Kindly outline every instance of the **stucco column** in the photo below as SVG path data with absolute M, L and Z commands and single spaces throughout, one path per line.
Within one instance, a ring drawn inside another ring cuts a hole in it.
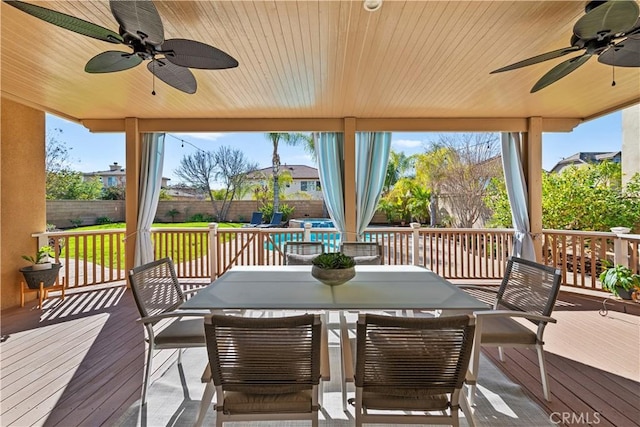
M 1 309 L 18 306 L 20 302 L 20 282 L 22 278 L 19 268 L 26 266 L 26 262 L 21 259 L 21 255 L 34 255 L 37 249 L 37 240 L 30 234 L 45 231 L 46 227 L 45 168 L 45 115 L 43 111 L 36 110 L 2 97 L 1 104 L 0 186 L 0 273 Z M 34 299 L 35 294 L 29 294 L 25 297 L 30 300 Z
M 126 224 L 125 265 L 127 271 L 134 267 L 135 246 L 137 238 L 136 232 L 138 227 L 138 209 L 140 186 L 141 150 L 141 140 L 137 118 L 125 118 L 125 125 L 126 157 L 126 202 L 125 200 L 126 212 L 125 216 Z
M 344 191 L 345 219 L 346 231 L 345 236 L 341 236 L 343 241 L 355 241 L 357 237 L 356 188 L 355 181 L 356 175 L 355 160 L 356 156 L 355 143 L 356 119 L 352 117 L 348 117 L 344 119 L 344 151 L 345 173 Z
M 537 261 L 542 261 L 542 154 L 542 117 L 531 117 L 528 121 L 528 133 L 525 139 L 526 143 L 526 150 L 522 151 L 527 153 L 524 161 L 525 167 L 525 175 L 527 183 L 527 188 L 530 225 L 530 231 L 534 238 L 534 247 Z

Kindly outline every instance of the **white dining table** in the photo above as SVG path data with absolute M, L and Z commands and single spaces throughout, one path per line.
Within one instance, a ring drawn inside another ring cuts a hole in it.
M 340 311 L 340 344 L 342 353 L 341 362 L 343 409 L 346 409 L 346 381 L 353 381 L 353 368 L 349 362 L 352 358 L 346 319 L 343 311 L 400 310 L 449 310 L 469 312 L 490 309 L 488 305 L 459 289 L 427 268 L 410 265 L 357 265 L 355 277 L 342 285 L 332 286 L 326 285 L 311 276 L 311 265 L 297 266 L 235 266 L 182 304 L 181 309 L 210 310 L 217 313 L 226 310 L 309 310 Z M 201 423 L 213 396 L 212 387 L 209 383 L 202 400 L 197 425 Z M 323 346 L 323 359 L 328 360 L 328 346 Z M 322 374 L 323 379 L 330 379 L 330 374 L 325 370 Z
M 238 266 L 232 268 L 181 305 L 181 309 L 238 310 L 327 310 L 334 311 L 351 310 L 358 311 L 381 310 L 455 310 L 472 311 L 489 309 L 488 305 L 471 296 L 428 269 L 410 265 L 357 265 L 355 277 L 342 285 L 327 286 L 311 276 L 311 266 L 300 266 Z

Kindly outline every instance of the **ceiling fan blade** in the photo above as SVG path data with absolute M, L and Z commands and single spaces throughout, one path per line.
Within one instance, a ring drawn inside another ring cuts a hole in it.
M 583 55 L 564 61 L 553 68 L 548 72 L 535 84 L 531 90 L 532 94 L 542 89 L 559 80 L 575 70 L 586 62 L 592 55 L 587 53 L 583 54 Z
M 598 56 L 598 61 L 605 64 L 622 67 L 640 67 L 640 38 L 631 38 L 631 37 L 617 43 Z
M 106 51 L 95 56 L 89 60 L 85 66 L 85 72 L 90 73 L 107 73 L 120 71 L 135 67 L 143 61 L 139 56 L 132 53 L 117 51 Z
M 94 38 L 100 40 L 116 44 L 124 42 L 123 38 L 118 34 L 108 29 L 87 21 L 56 11 L 20 1 L 5 1 L 5 3 L 35 17 L 52 24 L 79 34 Z
M 179 66 L 163 59 L 153 59 L 147 64 L 147 68 L 158 78 L 169 85 L 179 90 L 189 94 L 195 93 L 197 89 L 197 83 L 193 74 L 188 68 Z
M 581 47 L 571 46 L 542 54 L 529 58 L 501 68 L 493 71 L 489 74 L 492 74 L 512 70 L 542 62 L 562 56 L 582 49 Z
M 184 67 L 203 69 L 225 69 L 237 67 L 239 62 L 223 51 L 211 46 L 197 41 L 182 39 L 170 39 L 163 43 L 161 49 L 167 59 L 174 64 Z
M 135 1 L 123 0 L 110 0 L 110 6 L 112 14 L 122 29 L 133 36 L 144 41 L 148 44 L 159 46 L 164 42 L 164 31 L 162 22 L 155 6 L 152 1 L 139 0 Z
M 587 13 L 576 22 L 573 30 L 574 34 L 580 38 L 589 40 L 598 38 L 602 39 L 608 36 L 612 36 L 620 33 L 624 33 L 633 28 L 640 12 L 640 8 L 634 0 L 616 0 L 603 3 Z

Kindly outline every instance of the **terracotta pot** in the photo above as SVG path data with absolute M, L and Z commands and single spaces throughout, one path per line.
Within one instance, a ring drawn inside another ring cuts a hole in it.
M 343 284 L 352 279 L 355 275 L 355 269 L 354 267 L 343 269 L 323 269 L 316 266 L 312 266 L 311 275 L 318 280 L 324 284 L 331 286 L 335 286 Z

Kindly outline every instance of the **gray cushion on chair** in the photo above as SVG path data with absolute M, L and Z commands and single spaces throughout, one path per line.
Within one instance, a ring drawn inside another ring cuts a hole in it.
M 312 394 L 310 390 L 306 390 L 294 393 L 274 394 L 250 394 L 239 392 L 225 392 L 224 407 L 222 408 L 216 406 L 216 409 L 233 414 L 236 413 L 286 413 L 291 412 L 296 413 L 310 412 L 312 409 Z
M 163 344 L 170 344 L 173 349 L 177 343 L 181 343 L 186 345 L 191 344 L 195 346 L 202 346 L 205 344 L 204 329 L 204 322 L 202 318 L 183 318 L 175 320 L 155 336 L 155 342 L 157 347 L 162 347 Z
M 483 319 L 482 328 L 482 335 L 481 340 L 482 344 L 497 344 L 501 343 L 522 344 L 536 344 L 537 340 L 536 333 L 512 319 L 504 317 L 488 317 Z
M 286 253 L 286 265 L 311 265 L 313 260 L 320 254 L 314 254 L 304 255 L 292 253 Z
M 357 265 L 381 265 L 381 258 L 378 254 L 374 256 L 357 256 L 353 257 L 354 260 Z
M 388 410 L 423 410 L 427 411 L 434 410 L 442 410 L 448 408 L 448 400 L 447 395 L 443 394 L 424 395 L 424 389 L 417 390 L 412 394 L 410 389 L 406 389 L 403 396 L 392 395 L 384 393 L 372 392 L 363 392 L 363 406 L 369 409 Z

